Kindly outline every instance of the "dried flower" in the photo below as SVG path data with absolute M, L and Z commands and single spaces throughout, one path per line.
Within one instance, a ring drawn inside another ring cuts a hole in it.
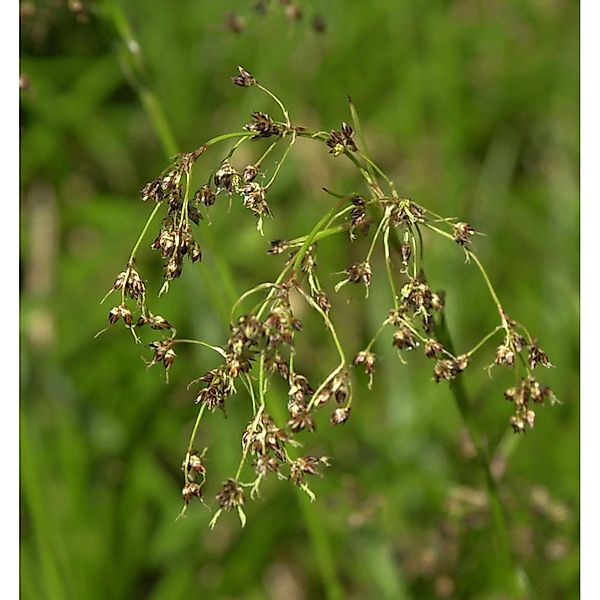
M 229 162 L 226 159 L 214 175 L 214 183 L 218 190 L 224 190 L 231 194 L 238 187 L 239 176 L 235 170 Z
M 457 222 L 452 226 L 453 232 L 453 237 L 456 243 L 463 247 L 467 246 L 469 244 L 471 236 L 472 236 L 475 230 L 468 223 L 462 222 Z
M 275 122 L 268 114 L 261 112 L 253 112 L 251 116 L 252 118 L 251 122 L 245 125 L 244 124 L 244 129 L 255 134 L 251 139 L 256 140 L 262 138 L 268 138 L 272 136 L 281 136 L 285 132 L 286 128 L 283 124 Z
M 115 324 L 118 320 L 122 318 L 126 325 L 129 327 L 132 325 L 132 314 L 130 310 L 124 305 L 119 305 L 111 309 L 108 316 L 109 324 Z
M 334 289 L 337 292 L 345 285 L 350 282 L 355 283 L 363 283 L 367 289 L 370 284 L 372 275 L 370 264 L 366 262 L 356 263 L 352 265 L 344 271 L 346 278 L 337 284 Z
M 185 484 L 182 490 L 182 496 L 184 503 L 186 506 L 190 503 L 193 498 L 202 498 L 202 493 L 201 486 L 197 483 L 193 482 L 189 482 Z
M 411 350 L 418 347 L 418 342 L 415 337 L 412 331 L 407 327 L 403 326 L 394 333 L 392 345 L 401 350 L 406 349 Z
M 316 422 L 304 404 L 298 401 L 288 402 L 288 408 L 292 417 L 288 420 L 287 424 L 293 433 L 306 429 L 312 432 L 316 430 Z
M 244 170 L 242 175 L 242 179 L 245 183 L 253 182 L 257 175 L 259 170 L 256 165 L 247 165 Z
M 242 67 L 238 66 L 239 75 L 235 76 L 231 78 L 234 84 L 243 87 L 248 87 L 252 86 L 256 84 L 256 79 L 246 70 Z
M 355 357 L 353 361 L 353 365 L 356 366 L 363 365 L 366 373 L 370 375 L 374 373 L 376 360 L 376 355 L 368 350 L 363 350 L 358 353 Z
M 533 342 L 529 345 L 528 350 L 528 364 L 530 369 L 533 369 L 539 364 L 547 368 L 552 366 L 545 352 L 539 348 L 537 340 L 533 340 Z
M 332 130 L 329 137 L 326 141 L 327 146 L 331 148 L 330 153 L 337 156 L 348 150 L 353 151 L 357 151 L 357 148 L 352 138 L 353 134 L 353 130 L 351 126 L 346 123 L 342 123 L 342 127 L 341 131 Z
M 468 355 L 462 355 L 454 359 L 438 360 L 434 367 L 434 379 L 438 384 L 442 379 L 450 381 L 456 377 L 456 376 L 467 368 L 469 361 Z
M 502 344 L 497 348 L 495 360 L 495 364 L 502 365 L 506 365 L 510 367 L 514 365 L 515 358 L 515 354 L 511 348 L 505 344 Z
M 425 354 L 428 358 L 432 358 L 443 353 L 444 349 L 443 345 L 438 341 L 434 339 L 428 339 L 424 344 L 424 350 Z
M 231 478 L 222 484 L 222 487 L 216 497 L 217 502 L 222 509 L 229 510 L 243 505 L 245 500 L 243 489 L 237 480 Z
M 347 407 L 343 407 L 341 408 L 336 408 L 332 414 L 330 418 L 331 424 L 336 425 L 342 424 L 346 422 L 349 417 L 351 408 Z

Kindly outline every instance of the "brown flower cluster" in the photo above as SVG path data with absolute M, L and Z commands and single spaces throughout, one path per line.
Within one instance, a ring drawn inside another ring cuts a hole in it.
M 261 482 L 271 474 L 292 482 L 314 499 L 306 480 L 330 464 L 328 457 L 297 456 L 304 432 L 316 432 L 319 410 L 328 406 L 330 425 L 344 424 L 352 414 L 353 372 L 363 369 L 372 388 L 377 358 L 373 348 L 380 335 L 391 328 L 391 343 L 403 363 L 409 354 L 421 351 L 432 361 L 434 382 L 452 381 L 473 364 L 473 356 L 495 336 L 502 335 L 492 365 L 514 368 L 516 384 L 504 393 L 515 409 L 510 422 L 515 432 L 523 432 L 535 425 L 535 405 L 555 400 L 553 392 L 531 373 L 538 366 L 551 367 L 548 357 L 524 327 L 507 317 L 488 276 L 470 245 L 476 229 L 462 220 L 441 217 L 410 199 L 398 195 L 394 185 L 354 139 L 354 131 L 361 129 L 352 106 L 353 126 L 343 122 L 340 130 L 314 132 L 293 124 L 283 103 L 241 66 L 232 83 L 267 94 L 280 108 L 284 119 L 278 121 L 265 112 L 254 111 L 242 131 L 217 136 L 193 152 L 181 154 L 160 176 L 143 187 L 141 198 L 156 203 L 124 269 L 119 273 L 109 293 L 119 293 L 120 299 L 108 313 L 109 326 L 122 321 L 137 340 L 138 327 L 166 333 L 148 344 L 152 354 L 149 366 L 161 364 L 167 375 L 176 357 L 175 344 L 196 343 L 213 350 L 221 357 L 219 363 L 189 384 L 196 386 L 197 418 L 183 465 L 184 479 L 182 494 L 185 509 L 194 498 L 202 500 L 207 474 L 203 455 L 193 450 L 203 414 L 227 409 L 229 398 L 245 390 L 253 415 L 241 435 L 241 459 L 237 472 L 222 484 L 216 496 L 217 508 L 211 527 L 222 512 L 236 510 L 243 525 L 245 500 L 258 494 Z M 343 196 L 325 189 L 334 199 L 328 211 L 307 234 L 291 240 L 272 240 L 267 254 L 286 258 L 276 281 L 261 283 L 242 294 L 234 306 L 226 342 L 217 347 L 200 340 L 178 339 L 170 321 L 148 309 L 146 285 L 136 268 L 136 253 L 154 217 L 162 210 L 162 221 L 152 246 L 164 258 L 163 293 L 182 272 L 185 256 L 192 264 L 200 261 L 203 255 L 194 230 L 217 203 L 217 196 L 238 197 L 243 207 L 252 213 L 261 234 L 264 217 L 273 215 L 266 197 L 296 139 L 303 138 L 318 143 L 333 156 L 346 156 L 356 167 L 365 184 L 364 191 Z M 481 274 L 497 308 L 501 323 L 469 350 L 456 354 L 444 326 L 445 294 L 432 290 L 423 271 L 424 231 L 457 244 Z M 344 278 L 333 286 L 335 293 L 349 283 L 364 285 L 367 296 L 381 262 L 391 295 L 391 309 L 368 344 L 348 356 L 332 319 L 333 304 L 319 277 L 317 246 L 320 239 L 345 232 L 358 247 L 357 229 L 368 242 L 368 249 L 340 273 Z M 305 327 L 295 311 L 296 301 L 305 303 L 318 319 L 337 356 L 335 365 L 321 382 L 311 382 L 298 369 L 300 350 L 295 338 Z M 213 145 L 231 139 L 238 139 L 198 189 L 191 190 L 192 170 L 197 160 Z M 259 145 L 267 140 L 267 149 L 257 158 L 237 168 L 234 153 L 243 142 Z M 268 182 L 264 182 L 269 169 L 266 157 L 285 145 Z M 271 389 L 274 377 L 284 382 L 288 397 Z M 241 306 L 251 297 L 261 297 L 255 307 L 241 314 Z

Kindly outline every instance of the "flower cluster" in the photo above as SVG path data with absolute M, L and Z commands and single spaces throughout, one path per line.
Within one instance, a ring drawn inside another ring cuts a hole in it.
M 227 409 L 229 398 L 245 391 L 253 415 L 241 435 L 241 458 L 237 472 L 223 483 L 216 497 L 218 508 L 211 522 L 212 527 L 223 511 L 237 511 L 243 526 L 247 488 L 251 499 L 258 494 L 261 482 L 271 474 L 290 481 L 314 499 L 306 477 L 318 475 L 320 467 L 330 465 L 328 457 L 299 456 L 300 438 L 317 429 L 317 412 L 328 406 L 330 425 L 343 425 L 351 416 L 353 394 L 352 371 L 363 370 L 372 388 L 377 358 L 372 348 L 382 333 L 391 329 L 391 343 L 403 363 L 409 354 L 421 351 L 432 361 L 434 382 L 452 382 L 473 364 L 473 357 L 495 336 L 502 335 L 492 365 L 514 369 L 516 384 L 504 393 L 515 409 L 509 423 L 517 434 L 533 427 L 535 420 L 534 406 L 556 398 L 531 372 L 538 366 L 551 367 L 548 357 L 525 327 L 508 318 L 473 245 L 474 228 L 469 223 L 437 214 L 396 192 L 395 185 L 354 141 L 354 130 L 361 131 L 353 108 L 353 127 L 344 122 L 340 130 L 314 132 L 293 124 L 282 102 L 241 66 L 232 81 L 242 88 L 253 87 L 267 94 L 280 107 L 283 118 L 280 122 L 263 112 L 253 112 L 243 131 L 215 137 L 193 152 L 181 154 L 160 176 L 143 187 L 141 197 L 156 204 L 135 246 L 125 269 L 119 273 L 109 293 L 120 293 L 120 300 L 109 312 L 109 326 L 122 321 L 139 342 L 135 329 L 146 326 L 166 336 L 148 343 L 153 355 L 148 366 L 162 364 L 167 375 L 176 357 L 175 344 L 194 343 L 212 350 L 221 357 L 219 363 L 189 384 L 200 387 L 196 391 L 197 417 L 183 465 L 184 479 L 182 494 L 185 509 L 194 498 L 202 500 L 207 474 L 203 455 L 193 450 L 203 414 Z M 261 233 L 264 217 L 272 215 L 266 196 L 298 137 L 320 143 L 334 156 L 345 155 L 357 168 L 364 181 L 364 191 L 343 196 L 324 189 L 335 201 L 310 232 L 293 240 L 271 240 L 268 255 L 286 257 L 277 280 L 260 284 L 243 293 L 232 308 L 228 339 L 219 347 L 200 340 L 178 339 L 174 328 L 165 317 L 153 313 L 146 304 L 146 286 L 135 265 L 136 253 L 154 217 L 164 211 L 159 231 L 151 246 L 165 260 L 162 292 L 181 275 L 185 256 L 194 264 L 203 257 L 194 230 L 216 203 L 218 195 L 238 196 L 243 207 L 251 212 Z M 444 322 L 445 296 L 430 287 L 423 269 L 423 234 L 425 230 L 458 245 L 480 272 L 498 310 L 499 324 L 468 351 L 455 353 Z M 319 279 L 317 248 L 320 239 L 346 232 L 357 247 L 357 229 L 368 242 L 368 250 L 342 272 L 344 278 L 334 286 L 335 293 L 349 283 L 364 285 L 367 297 L 378 262 L 374 257 L 378 251 L 383 259 L 390 295 L 390 310 L 369 343 L 348 356 L 330 316 L 335 307 Z M 298 300 L 318 317 L 338 359 L 322 382 L 312 382 L 298 370 L 296 337 L 305 327 L 293 308 Z M 219 159 L 207 180 L 194 192 L 191 188 L 191 174 L 196 161 L 217 143 L 236 138 L 235 145 Z M 237 168 L 234 154 L 243 143 L 260 144 L 267 140 L 269 145 L 261 155 Z M 263 180 L 269 172 L 267 156 L 285 146 L 266 184 Z M 288 397 L 272 390 L 274 377 L 284 382 Z M 242 304 L 257 296 L 261 298 L 252 310 L 240 311 Z

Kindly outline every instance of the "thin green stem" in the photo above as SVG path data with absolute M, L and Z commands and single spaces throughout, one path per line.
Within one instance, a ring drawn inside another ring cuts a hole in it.
M 482 339 L 470 350 L 465 354 L 472 355 L 499 331 L 504 328 L 500 325 L 496 327 Z
M 222 348 L 207 343 L 200 340 L 190 339 L 178 338 L 171 341 L 172 344 L 180 343 L 184 343 L 198 345 L 208 348 L 219 354 L 225 358 L 226 354 Z
M 271 143 L 267 149 L 255 163 L 255 164 L 259 168 L 262 163 L 268 156 L 270 153 L 276 146 L 279 141 L 279 139 L 272 143 Z
M 352 195 L 342 197 L 320 220 L 319 220 L 311 232 L 306 237 L 305 241 L 298 252 L 295 259 L 293 266 L 294 273 L 298 274 L 300 272 L 302 261 L 307 250 L 314 241 L 319 232 L 329 221 L 337 211 L 341 205 L 349 199 Z
M 135 243 L 130 255 L 129 260 L 129 264 L 134 259 L 137 251 L 146 234 L 151 223 L 161 207 L 160 203 L 157 203 L 147 220 L 139 236 Z
M 238 481 L 247 458 L 248 453 L 251 443 L 250 439 L 245 445 L 244 445 L 240 462 L 234 478 Z M 258 423 L 261 417 L 265 407 L 263 398 L 253 420 L 250 429 L 251 433 L 255 432 Z M 251 378 L 248 374 L 244 374 L 247 382 L 247 386 L 249 390 L 253 406 L 256 406 L 256 398 Z
M 386 270 L 390 286 L 392 292 L 393 298 L 394 309 L 398 310 L 398 296 L 394 280 L 392 269 L 392 264 L 389 245 L 390 228 L 389 227 L 385 230 L 383 239 L 384 247 Z
M 483 434 L 478 424 L 462 378 L 459 376 L 450 381 L 450 389 L 467 430 L 476 450 L 478 460 L 484 477 L 492 520 L 493 535 L 497 551 L 508 574 L 507 580 L 514 598 L 527 598 L 526 579 L 520 565 L 516 562 L 510 542 L 507 520 L 497 484 L 490 469 L 490 462 Z M 438 338 L 450 352 L 455 353 L 453 342 L 443 314 L 441 319 L 434 324 Z
M 237 300 L 232 307 L 230 314 L 230 321 L 232 321 L 236 311 L 240 304 L 247 298 L 257 292 L 267 289 L 272 290 L 270 289 L 278 287 L 278 283 L 267 282 L 258 285 L 243 293 Z
M 468 258 L 474 261 L 483 277 L 492 298 L 498 310 L 502 320 L 503 328 L 507 330 L 506 315 L 489 277 L 479 258 L 470 250 L 464 249 Z M 424 224 L 430 229 L 441 235 L 454 241 L 454 239 L 452 235 L 428 223 Z
M 371 242 L 365 261 L 367 264 L 370 260 L 375 247 L 376 243 L 383 228 L 387 223 L 388 218 L 384 216 L 381 220 Z
M 347 224 L 343 224 L 333 227 L 329 227 L 318 232 L 313 238 L 313 242 L 316 242 L 322 239 L 335 235 L 339 233 L 346 232 L 349 228 Z M 308 236 L 302 236 L 286 242 L 288 247 L 301 246 L 304 244 Z
M 273 173 L 268 183 L 264 187 L 264 189 L 268 189 L 272 184 L 275 180 L 278 174 L 286 159 L 291 148 L 294 145 L 296 138 L 295 132 L 292 136 L 292 139 L 289 144 L 286 148 Z
M 466 250 L 467 255 L 474 261 L 481 273 L 484 279 L 492 297 L 500 313 L 501 317 L 505 320 L 505 315 L 500 301 L 488 276 L 486 271 L 482 264 L 476 255 L 470 250 Z
M 287 124 L 288 128 L 291 127 L 291 123 L 288 112 L 283 104 L 276 95 L 269 90 L 265 87 L 257 83 L 256 86 L 262 91 L 271 97 L 279 106 L 282 111 Z

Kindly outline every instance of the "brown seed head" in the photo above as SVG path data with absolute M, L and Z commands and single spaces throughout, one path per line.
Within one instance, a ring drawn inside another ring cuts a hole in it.
M 219 493 L 217 494 L 216 499 L 222 509 L 229 510 L 243 505 L 245 500 L 243 488 L 241 486 L 235 479 L 230 478 L 223 484 Z
M 348 407 L 344 407 L 335 409 L 330 418 L 331 424 L 336 425 L 342 424 L 346 422 L 349 417 L 350 411 L 351 409 Z
M 475 230 L 468 223 L 462 222 L 458 222 L 453 225 L 453 237 L 455 242 L 461 246 L 465 247 L 469 244 L 471 236 L 472 236 Z
M 241 87 L 249 87 L 254 85 L 257 83 L 255 78 L 246 70 L 242 67 L 238 66 L 239 75 L 232 77 L 233 83 Z
M 202 494 L 201 486 L 197 483 L 193 482 L 189 482 L 185 484 L 182 490 L 182 497 L 186 506 L 190 503 L 193 498 L 201 498 Z

